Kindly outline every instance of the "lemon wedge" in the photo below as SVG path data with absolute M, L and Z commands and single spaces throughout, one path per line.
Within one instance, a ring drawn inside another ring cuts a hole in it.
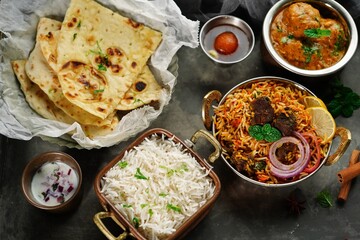
M 326 109 L 327 109 L 327 108 L 324 102 L 319 98 L 312 96 L 306 96 L 304 99 L 304 103 L 306 107 L 306 108 L 315 107 L 322 107 Z
M 317 135 L 323 139 L 322 143 L 326 143 L 330 141 L 331 141 L 335 134 L 336 129 L 336 125 L 335 121 L 330 112 L 328 112 L 326 108 L 320 107 L 310 107 L 305 109 L 308 111 L 312 118 L 311 121 L 312 126 L 314 127 L 317 134 Z

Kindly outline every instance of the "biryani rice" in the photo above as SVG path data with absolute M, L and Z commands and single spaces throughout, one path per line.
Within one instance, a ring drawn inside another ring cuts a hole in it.
M 251 108 L 250 103 L 259 97 L 266 96 L 270 99 L 272 108 L 274 109 L 275 114 L 286 113 L 290 109 L 294 113 L 296 120 L 296 131 L 304 135 L 309 143 L 311 150 L 311 157 L 308 167 L 314 166 L 317 158 L 316 144 L 309 136 L 316 136 L 316 140 L 320 146 L 320 152 L 321 162 L 324 158 L 328 149 L 328 144 L 321 144 L 322 139 L 316 135 L 315 129 L 311 125 L 311 115 L 305 109 L 303 98 L 310 95 L 305 91 L 297 88 L 288 83 L 269 80 L 256 82 L 244 88 L 240 86 L 228 94 L 222 103 L 214 109 L 214 113 L 213 120 L 215 128 L 215 135 L 225 151 L 224 156 L 238 171 L 255 180 L 270 184 L 275 184 L 294 181 L 309 174 L 303 171 L 299 176 L 288 179 L 281 179 L 274 176 L 270 173 L 270 167 L 269 150 L 272 143 L 263 140 L 259 141 L 250 136 L 248 131 L 253 117 L 253 111 Z M 266 161 L 266 168 L 262 170 L 254 170 L 252 166 L 260 161 Z M 245 167 L 240 168 L 240 164 L 243 166 L 245 161 Z

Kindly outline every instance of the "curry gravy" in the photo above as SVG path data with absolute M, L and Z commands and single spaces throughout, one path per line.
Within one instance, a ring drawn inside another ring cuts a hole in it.
M 282 10 L 275 18 L 272 23 L 270 32 L 272 44 L 277 52 L 286 60 L 291 64 L 302 69 L 317 70 L 327 68 L 335 64 L 345 55 L 349 41 L 349 34 L 346 26 L 337 17 L 331 18 L 329 16 L 323 17 L 319 10 L 310 4 L 299 2 L 290 5 Z

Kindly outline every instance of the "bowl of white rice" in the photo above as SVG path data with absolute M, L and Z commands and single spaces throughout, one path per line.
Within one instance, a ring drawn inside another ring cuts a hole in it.
M 136 239 L 178 239 L 183 237 L 190 231 L 206 216 L 213 206 L 220 193 L 221 184 L 216 174 L 206 160 L 201 157 L 186 143 L 165 129 L 151 129 L 143 134 L 125 149 L 100 171 L 95 180 L 94 186 L 96 194 L 105 211 L 97 213 L 94 217 L 94 221 L 100 230 L 110 239 L 120 238 L 124 239 L 129 236 Z M 104 218 L 112 218 L 122 230 L 120 236 L 113 236 L 104 223 Z

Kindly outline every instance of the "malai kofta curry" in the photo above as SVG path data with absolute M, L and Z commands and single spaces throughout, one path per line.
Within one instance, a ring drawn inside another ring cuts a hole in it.
M 271 26 L 271 37 L 272 43 L 276 51 L 287 61 L 291 64 L 302 69 L 317 70 L 327 68 L 337 63 L 344 55 L 347 49 L 349 40 L 349 34 L 347 28 L 342 22 L 337 19 L 327 18 L 322 17 L 318 9 L 307 3 L 299 2 L 291 5 L 281 11 L 275 18 Z

